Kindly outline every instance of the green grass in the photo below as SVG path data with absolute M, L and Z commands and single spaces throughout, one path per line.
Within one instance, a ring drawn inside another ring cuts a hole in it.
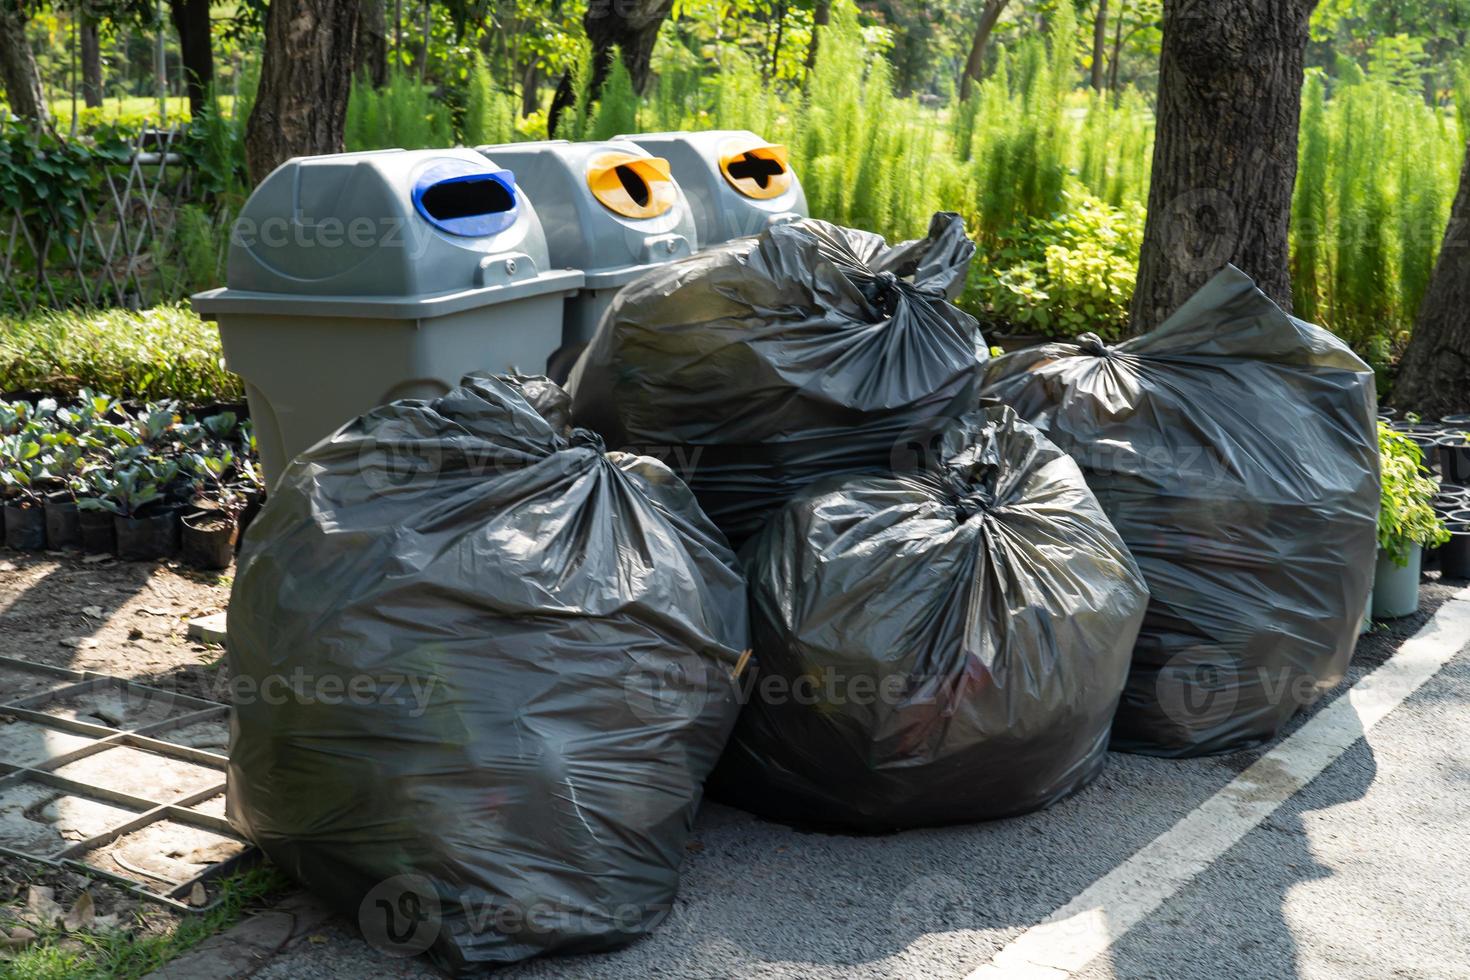
M 239 400 L 244 395 L 241 380 L 224 368 L 217 328 L 183 305 L 166 305 L 139 312 L 116 309 L 101 311 L 43 311 L 24 318 L 0 317 L 0 391 L 39 391 L 70 396 L 83 386 L 126 399 L 178 399 L 190 404 Z
M 43 931 L 35 944 L 19 952 L 14 959 L 0 967 L 0 974 L 9 980 L 134 980 L 151 972 L 211 936 L 236 923 L 248 908 L 289 887 L 289 880 L 278 870 L 268 865 L 257 867 L 221 881 L 221 903 L 206 913 L 184 915 L 171 930 L 163 933 L 133 934 L 123 931 L 107 934 L 67 934 L 58 930 Z
M 146 120 L 156 122 L 159 118 L 157 97 L 105 98 L 101 107 L 87 108 L 78 97 L 79 121 L 83 128 L 99 124 L 123 121 L 134 123 Z M 58 129 L 69 128 L 72 111 L 72 103 L 69 97 L 48 99 L 48 105 Z M 166 100 L 169 123 L 188 121 L 191 117 L 187 97 L 173 96 Z M 228 115 L 234 102 L 233 96 L 224 95 L 218 98 L 222 110 Z

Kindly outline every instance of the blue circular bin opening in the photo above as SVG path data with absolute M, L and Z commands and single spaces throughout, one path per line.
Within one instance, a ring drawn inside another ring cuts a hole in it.
M 512 226 L 519 215 L 519 193 L 511 170 L 470 170 L 463 166 L 442 164 L 428 168 L 415 182 L 411 196 L 416 212 L 433 226 L 449 234 L 461 237 L 483 237 L 496 234 Z

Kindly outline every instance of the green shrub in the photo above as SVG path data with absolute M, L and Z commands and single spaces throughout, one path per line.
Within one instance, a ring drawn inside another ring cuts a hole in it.
M 462 144 L 469 146 L 506 143 L 515 139 L 515 106 L 513 98 L 496 85 L 479 52 L 475 51 L 472 55 L 466 86 L 464 119 L 462 129 Z
M 375 89 L 364 80 L 353 84 L 348 106 L 344 140 L 347 151 L 392 148 L 416 149 L 451 146 L 454 142 L 449 107 L 436 98 L 432 87 L 418 82 L 416 78 L 404 71 L 393 71 L 383 89 Z
M 1091 331 L 1108 340 L 1122 337 L 1127 326 L 1129 305 L 1135 284 L 1137 258 L 1146 217 L 1143 207 L 1135 202 L 1117 208 L 1078 189 L 1064 194 L 1065 211 L 1046 219 L 1027 219 L 1019 230 L 1004 236 L 1004 242 L 983 261 L 977 259 L 963 304 L 984 321 L 1004 329 L 1066 338 Z
M 185 306 L 162 306 L 139 312 L 116 309 L 104 311 L 47 311 L 25 318 L 0 318 L 0 392 L 43 391 L 69 396 L 84 387 L 109 392 L 126 399 L 176 399 L 191 404 L 239 400 L 244 396 L 240 378 L 224 369 L 217 327 L 204 321 Z
M 1424 465 L 1421 448 L 1406 436 L 1379 421 L 1379 441 L 1382 472 L 1380 513 L 1378 523 L 1379 547 L 1400 567 L 1407 565 L 1412 545 L 1433 546 L 1446 542 L 1451 538 L 1443 520 L 1431 504 L 1439 486 Z

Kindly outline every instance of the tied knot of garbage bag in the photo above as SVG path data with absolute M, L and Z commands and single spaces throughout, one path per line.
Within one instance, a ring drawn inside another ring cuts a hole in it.
M 568 439 L 570 448 L 586 448 L 598 453 L 602 453 L 606 451 L 605 443 L 602 437 L 593 431 L 583 428 L 573 428 Z
M 958 473 L 947 473 L 943 481 L 949 494 L 951 503 L 956 513 L 956 519 L 962 523 L 995 505 L 995 495 L 992 489 L 986 486 L 978 485 Z
M 1079 347 L 1084 353 L 1101 357 L 1108 357 L 1112 356 L 1112 350 L 1097 334 L 1087 333 L 1080 336 L 1077 342 Z

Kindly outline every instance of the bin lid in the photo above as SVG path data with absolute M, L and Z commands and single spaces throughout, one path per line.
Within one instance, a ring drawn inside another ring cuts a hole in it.
M 561 139 L 478 147 L 478 152 L 513 172 L 516 184 L 535 205 L 544 231 L 552 263 L 586 271 L 588 288 L 616 287 L 650 266 L 687 256 L 697 248 L 695 224 L 687 198 L 672 175 L 669 162 L 626 140 L 572 143 Z
M 461 148 L 417 151 L 392 150 L 295 158 L 279 166 L 252 194 L 233 227 L 227 282 L 231 290 L 286 296 L 391 297 L 398 301 L 455 292 L 512 280 L 519 281 L 553 271 L 538 215 L 509 170 L 473 151 Z
M 737 137 L 725 141 L 718 150 L 720 171 L 730 185 L 739 193 L 747 197 L 762 200 L 779 197 L 790 189 L 793 181 L 789 163 L 789 153 L 785 145 L 760 142 L 752 145 L 746 140 Z

